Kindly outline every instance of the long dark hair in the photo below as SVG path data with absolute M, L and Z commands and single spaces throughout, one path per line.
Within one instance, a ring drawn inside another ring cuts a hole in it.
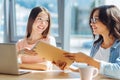
M 99 10 L 99 16 L 98 17 L 101 22 L 105 25 L 106 25 L 109 31 L 109 35 L 113 35 L 116 39 L 120 40 L 120 10 L 114 5 L 102 5 L 104 6 L 100 6 L 93 9 L 90 16 L 89 23 L 91 30 L 92 30 L 90 23 L 91 23 L 90 19 L 93 17 L 93 13 L 97 10 Z M 95 43 L 100 41 L 104 39 L 103 38 L 100 34 L 98 38 L 95 42 Z M 95 37 L 95 35 L 93 34 L 94 39 Z
M 27 29 L 26 33 L 27 31 L 26 38 L 29 38 L 31 34 L 32 30 L 32 26 L 36 18 L 39 13 L 44 11 L 44 12 L 48 14 L 48 20 L 49 18 L 48 23 L 49 23 L 47 28 L 46 29 L 42 34 L 42 37 L 45 38 L 46 38 L 49 33 L 50 28 L 51 24 L 51 20 L 50 13 L 47 11 L 48 10 L 42 7 L 36 7 L 32 9 L 29 16 L 27 26 L 27 27 L 26 31 Z

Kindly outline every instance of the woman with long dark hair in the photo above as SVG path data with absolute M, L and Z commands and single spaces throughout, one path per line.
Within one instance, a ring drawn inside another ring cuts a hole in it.
M 51 20 L 50 13 L 47 11 L 48 10 L 42 7 L 36 7 L 32 9 L 29 16 L 27 25 L 26 34 L 25 38 L 22 39 L 18 41 L 16 45 L 17 51 L 18 52 L 24 51 L 25 54 L 20 54 L 19 56 L 19 60 L 20 60 L 22 64 L 29 64 L 34 65 L 36 63 L 42 63 L 46 61 L 46 60 L 42 58 L 41 59 L 39 55 L 38 57 L 38 54 L 31 50 L 35 44 L 39 41 L 43 41 L 52 45 L 56 46 L 56 42 L 54 37 L 50 36 L 49 32 L 51 25 Z M 47 68 L 40 68 L 45 70 Z M 41 67 L 40 65 L 39 67 Z M 27 68 L 29 68 L 28 66 Z
M 77 53 L 72 53 L 70 54 L 66 53 L 64 54 L 65 56 L 66 57 L 77 62 L 86 63 L 91 66 L 98 68 L 101 74 L 106 75 L 110 77 L 120 79 L 120 11 L 116 6 L 112 5 L 102 5 L 104 6 L 100 6 L 93 9 L 91 13 L 89 21 L 90 27 L 92 31 L 93 35 L 95 39 L 93 46 L 91 50 L 90 56 L 88 56 L 85 54 L 81 52 Z M 57 62 L 53 62 L 62 69 L 64 69 L 65 65 L 65 61 L 63 65 L 58 65 L 62 63 Z

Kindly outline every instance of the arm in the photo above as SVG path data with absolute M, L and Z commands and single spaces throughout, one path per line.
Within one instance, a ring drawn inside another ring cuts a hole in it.
M 87 64 L 95 67 L 99 69 L 100 69 L 100 62 L 90 57 L 88 57 L 88 59 L 86 61 Z
M 77 62 L 86 63 L 89 65 L 93 66 L 99 69 L 100 67 L 100 62 L 96 60 L 85 54 L 81 52 L 77 53 L 65 53 L 65 57 L 66 57 Z
M 115 54 L 113 50 L 113 55 L 112 53 L 110 57 L 113 57 L 111 58 L 110 58 L 110 62 L 100 61 L 100 73 L 109 77 L 113 78 L 120 79 L 120 49 L 116 51 L 118 51 L 117 53 L 115 50 Z M 118 53 L 119 53 L 119 54 L 118 55 Z
M 47 61 L 45 59 L 41 58 L 37 55 L 33 55 L 35 56 L 31 55 L 23 54 L 21 56 L 22 63 L 30 63 L 28 64 L 35 63 L 41 63 Z
M 116 39 L 117 43 L 116 41 L 115 43 L 111 48 L 111 50 L 109 60 L 108 62 L 97 60 L 96 61 L 100 62 L 100 66 L 99 69 L 101 74 L 108 76 L 112 78 L 115 78 L 120 79 L 120 41 L 119 43 Z M 95 47 L 94 45 L 93 48 L 91 50 L 91 55 L 93 58 L 95 54 L 99 48 L 98 46 L 100 45 L 98 43 Z
M 26 41 L 25 41 L 26 39 L 19 40 L 18 42 L 16 43 L 16 49 L 18 53 L 18 61 L 19 63 L 40 63 L 45 61 L 45 59 L 41 58 L 34 51 L 27 49 L 27 48 L 31 48 L 33 46 L 27 47 L 28 45 L 25 45 L 26 44 Z M 27 47 L 27 48 L 26 48 Z
M 19 66 L 21 69 L 25 69 L 38 70 L 46 70 L 47 68 L 48 67 L 44 64 L 19 64 Z

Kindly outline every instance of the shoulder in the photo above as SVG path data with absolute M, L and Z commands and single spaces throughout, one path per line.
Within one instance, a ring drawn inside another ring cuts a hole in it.
M 120 41 L 119 40 L 115 40 L 115 41 L 112 47 L 115 48 L 116 48 L 120 49 Z
M 48 36 L 48 39 L 51 41 L 57 41 L 54 39 L 56 38 L 52 36 Z
M 26 38 L 22 38 L 24 39 L 19 39 L 16 44 L 17 47 L 24 46 L 26 43 Z
M 48 36 L 50 43 L 51 44 L 53 45 L 56 46 L 56 42 L 55 37 L 54 37 L 50 35 Z
M 26 39 L 24 37 L 23 39 L 19 39 L 17 42 L 17 44 L 20 44 L 26 42 Z
M 17 51 L 21 50 L 21 48 L 22 48 L 24 43 L 24 39 L 19 39 L 16 44 L 16 47 Z
M 50 35 L 47 37 L 50 39 L 54 39 L 56 38 Z

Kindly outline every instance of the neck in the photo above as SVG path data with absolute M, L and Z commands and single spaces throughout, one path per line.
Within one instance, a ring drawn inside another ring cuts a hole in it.
M 33 33 L 35 34 L 31 33 L 31 35 L 27 40 L 28 44 L 34 44 L 42 38 L 42 35 L 41 35 L 37 33 Z
M 103 42 L 101 46 L 104 48 L 108 48 L 112 46 L 114 43 L 115 39 L 111 34 L 110 36 L 106 35 L 107 36 L 103 36 Z
M 30 37 L 28 38 L 32 40 L 37 40 L 42 38 L 42 35 L 41 34 L 32 32 Z

